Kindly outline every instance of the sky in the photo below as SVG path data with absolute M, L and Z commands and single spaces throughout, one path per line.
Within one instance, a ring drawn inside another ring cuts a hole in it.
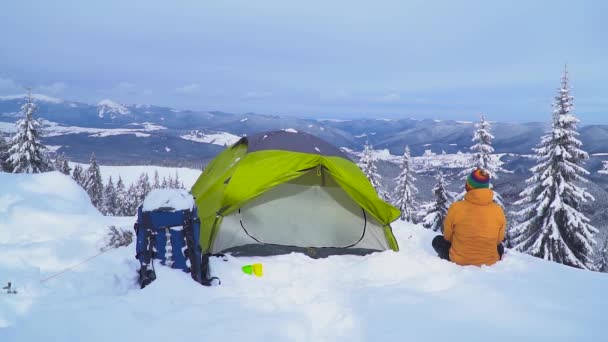
M 79 1 L 59 0 L 21 0 L 0 2 L 0 95 L 22 93 L 25 86 L 32 86 L 35 92 L 93 104 L 105 98 L 120 102 L 163 105 L 183 109 L 215 110 L 238 113 L 250 112 L 320 118 L 374 117 L 379 118 L 421 118 L 475 120 L 482 111 L 492 121 L 542 121 L 550 119 L 552 102 L 566 62 L 570 73 L 577 115 L 585 123 L 608 123 L 608 2 L 602 0 L 588 1 L 537 0 L 529 1 L 335 0 L 288 1 L 284 0 L 129 0 Z

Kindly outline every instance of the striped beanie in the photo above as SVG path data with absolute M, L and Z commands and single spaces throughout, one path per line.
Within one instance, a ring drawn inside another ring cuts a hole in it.
M 465 187 L 466 191 L 475 190 L 473 189 L 489 188 L 490 182 L 490 175 L 484 171 L 480 169 L 476 169 L 468 175 Z

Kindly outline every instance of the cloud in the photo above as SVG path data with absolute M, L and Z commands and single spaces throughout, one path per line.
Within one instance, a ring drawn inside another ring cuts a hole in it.
M 397 93 L 392 92 L 390 93 L 372 98 L 372 102 L 381 103 L 393 103 L 400 102 L 401 100 L 401 96 Z
M 37 87 L 36 87 L 38 91 L 44 94 L 58 94 L 62 93 L 66 90 L 68 86 L 65 82 L 55 82 L 49 85 L 41 85 Z
M 272 96 L 272 93 L 263 91 L 249 91 L 244 94 L 241 98 L 245 100 L 257 100 L 267 98 Z
M 192 96 L 196 95 L 200 93 L 201 89 L 200 85 L 196 83 L 192 83 L 194 84 L 189 84 L 182 87 L 179 87 L 173 90 L 174 93 L 179 95 Z
M 0 77 L 0 92 L 2 92 L 6 94 L 10 93 L 11 95 L 17 92 L 21 94 L 24 90 L 23 86 L 22 86 L 18 84 L 13 80 L 9 78 L 4 78 Z
M 353 99 L 353 97 L 351 93 L 345 90 L 341 89 L 333 92 L 324 93 L 320 94 L 320 99 L 326 101 L 349 101 Z
M 132 95 L 141 96 L 147 96 L 152 94 L 152 90 L 148 89 L 139 89 L 134 83 L 128 82 L 124 81 L 126 82 L 121 82 L 114 87 L 113 87 L 111 91 L 120 95 L 129 95 L 134 96 Z

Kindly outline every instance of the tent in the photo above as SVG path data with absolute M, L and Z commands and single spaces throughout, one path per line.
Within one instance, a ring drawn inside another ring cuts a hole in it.
M 355 254 L 362 255 L 378 251 L 399 249 L 389 224 L 399 217 L 400 213 L 397 209 L 380 199 L 375 190 L 360 169 L 338 148 L 310 134 L 288 129 L 243 137 L 233 145 L 227 148 L 208 164 L 192 189 L 201 222 L 200 243 L 204 253 L 230 253 L 237 256 L 258 256 L 302 252 L 314 257 L 321 257 L 337 254 Z

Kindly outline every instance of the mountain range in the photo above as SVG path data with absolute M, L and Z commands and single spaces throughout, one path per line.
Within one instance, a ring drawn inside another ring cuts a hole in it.
M 387 149 L 392 155 L 400 155 L 405 145 L 409 145 L 414 155 L 421 155 L 428 150 L 436 154 L 466 152 L 471 144 L 471 139 L 474 129 L 474 122 L 448 120 L 388 119 L 375 118 L 346 120 L 301 118 L 250 113 L 238 114 L 215 111 L 178 110 L 173 108 L 151 105 L 126 105 L 105 99 L 94 105 L 37 94 L 32 97 L 38 106 L 37 116 L 45 120 L 47 132 L 44 142 L 76 161 L 87 161 L 91 152 L 95 152 L 100 162 L 108 164 L 127 164 L 148 163 L 177 165 L 182 164 L 204 164 L 224 147 L 242 137 L 256 132 L 291 128 L 316 135 L 333 144 L 353 150 L 361 150 L 366 141 L 372 143 L 375 149 Z M 493 144 L 497 153 L 530 154 L 540 137 L 548 128 L 549 114 L 546 122 L 513 123 L 493 122 L 492 127 L 495 138 Z M 592 154 L 608 152 L 608 125 L 581 125 L 580 134 L 585 150 Z M 25 101 L 25 95 L 0 97 L 0 130 L 9 135 L 13 124 L 20 116 L 20 107 Z

